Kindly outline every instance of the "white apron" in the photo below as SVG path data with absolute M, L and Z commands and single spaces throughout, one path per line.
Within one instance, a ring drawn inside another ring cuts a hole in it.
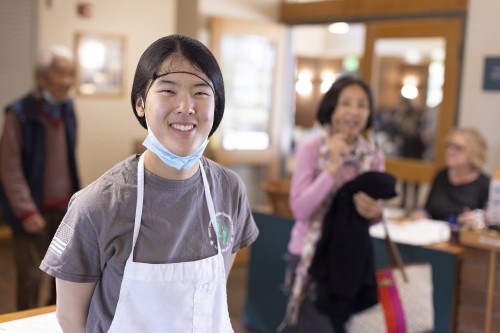
M 115 314 L 108 332 L 127 333 L 127 332 L 142 333 L 158 332 L 173 333 L 234 333 L 231 325 L 227 306 L 226 285 L 226 277 L 221 250 L 217 236 L 217 255 L 196 261 L 167 264 L 154 264 L 134 262 L 133 254 L 141 223 L 144 191 L 144 154 L 139 159 L 138 169 L 137 200 L 132 250 L 126 263 L 117 306 Z M 217 233 L 219 229 L 215 215 L 215 211 L 208 183 L 203 166 L 200 159 L 200 169 L 202 176 L 207 204 L 214 229 Z

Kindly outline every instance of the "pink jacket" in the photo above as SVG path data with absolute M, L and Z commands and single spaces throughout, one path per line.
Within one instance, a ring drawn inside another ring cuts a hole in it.
M 345 163 L 339 170 L 337 174 L 333 176 L 326 171 L 322 171 L 320 167 L 320 149 L 324 141 L 324 136 L 316 136 L 301 143 L 298 147 L 295 158 L 295 164 L 291 182 L 290 197 L 290 206 L 296 220 L 291 232 L 291 238 L 288 245 L 289 252 L 294 255 L 300 255 L 303 244 L 303 240 L 308 230 L 309 222 L 313 218 L 318 218 L 322 219 L 328 201 L 333 193 L 345 183 L 353 179 L 363 170 L 380 171 L 384 171 L 384 154 L 372 144 L 361 137 L 358 141 L 356 149 L 356 161 L 351 163 Z

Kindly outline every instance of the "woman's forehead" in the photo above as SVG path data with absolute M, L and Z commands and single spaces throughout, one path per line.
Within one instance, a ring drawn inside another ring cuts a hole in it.
M 171 73 L 190 73 L 203 79 L 211 84 L 212 83 L 205 73 L 184 58 L 180 57 L 167 57 L 161 65 L 157 73 L 157 76 L 162 76 Z
M 451 134 L 450 140 L 461 141 L 459 142 L 464 142 L 466 138 L 464 134 L 465 133 L 458 132 Z

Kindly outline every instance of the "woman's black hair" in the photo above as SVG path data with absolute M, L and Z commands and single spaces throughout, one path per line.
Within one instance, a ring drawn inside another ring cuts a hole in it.
M 358 85 L 364 90 L 368 97 L 369 115 L 365 129 L 369 128 L 372 126 L 374 110 L 373 99 L 370 87 L 361 79 L 350 75 L 346 75 L 336 79 L 328 91 L 326 92 L 321 101 L 316 116 L 317 121 L 322 125 L 331 124 L 331 118 L 337 106 L 338 100 L 341 93 L 345 88 L 351 85 Z
M 213 134 L 218 127 L 223 117 L 225 104 L 225 94 L 222 74 L 218 64 L 212 52 L 203 44 L 197 40 L 183 35 L 171 35 L 159 39 L 150 45 L 143 53 L 138 63 L 135 74 L 131 94 L 131 102 L 135 116 L 143 127 L 147 128 L 145 117 L 138 116 L 136 109 L 136 101 L 141 97 L 145 102 L 147 91 L 153 81 L 158 75 L 163 74 L 158 72 L 163 62 L 171 55 L 179 56 L 187 61 L 199 69 L 209 78 L 213 85 L 215 100 L 214 121 L 209 136 Z

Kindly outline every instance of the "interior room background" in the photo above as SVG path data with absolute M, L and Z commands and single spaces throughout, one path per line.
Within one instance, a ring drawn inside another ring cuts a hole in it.
M 77 32 L 89 32 L 119 34 L 125 36 L 124 93 L 117 97 L 93 97 L 76 95 L 75 99 L 80 129 L 79 136 L 78 157 L 83 185 L 89 184 L 107 169 L 133 152 L 134 142 L 143 138 L 146 134 L 133 117 L 129 99 L 134 69 L 141 53 L 153 40 L 165 35 L 180 32 L 191 32 L 208 45 L 210 41 L 209 18 L 214 17 L 226 17 L 243 21 L 275 23 L 279 21 L 279 0 L 144 0 L 139 2 L 131 0 L 1 0 L 0 5 L 0 41 L 3 46 L 0 55 L 0 105 L 4 105 L 27 90 L 32 86 L 32 73 L 30 63 L 34 62 L 36 50 L 54 43 L 61 43 L 73 48 Z M 486 171 L 500 169 L 500 95 L 499 91 L 486 91 L 482 89 L 484 62 L 486 57 L 500 56 L 500 45 L 497 41 L 496 32 L 500 30 L 500 22 L 497 15 L 500 11 L 500 2 L 496 0 L 469 0 L 464 35 L 463 59 L 457 99 L 457 126 L 476 126 L 486 135 L 490 148 Z M 266 176 L 262 170 L 235 166 L 235 170 L 240 174 L 249 188 L 251 204 L 258 205 L 265 199 L 261 186 Z M 293 126 L 294 107 L 290 101 L 293 91 L 293 73 L 276 83 L 284 87 L 283 96 L 274 96 L 286 100 L 282 112 L 287 115 L 285 126 Z M 90 5 L 90 18 L 78 14 L 76 8 L 83 3 Z M 315 56 L 294 48 L 288 43 L 288 52 L 305 57 Z M 288 131 L 284 144 L 291 138 L 292 132 Z M 0 118 L 2 124 L 3 114 Z

